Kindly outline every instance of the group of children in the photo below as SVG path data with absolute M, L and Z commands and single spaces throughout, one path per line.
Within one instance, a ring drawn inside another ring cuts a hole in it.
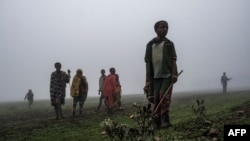
M 119 79 L 119 75 L 115 73 L 115 68 L 110 68 L 110 73 L 107 77 L 105 74 L 105 70 L 103 68 L 101 71 L 101 75 L 99 79 L 99 87 L 98 94 L 100 95 L 99 104 L 96 110 L 100 110 L 101 105 L 103 100 L 106 107 L 107 111 L 108 114 L 112 114 L 114 109 L 122 110 L 121 109 L 121 87 Z M 83 106 L 88 94 L 88 83 L 86 78 L 83 74 L 81 69 L 76 70 L 76 74 L 73 79 L 70 89 L 70 94 L 73 98 L 73 118 L 76 114 L 76 108 L 78 101 L 79 103 L 79 114 L 82 114 Z
M 115 68 L 110 68 L 110 73 L 107 77 L 105 74 L 105 70 L 103 68 L 101 71 L 101 75 L 99 79 L 99 88 L 100 100 L 97 111 L 98 110 L 99 110 L 102 103 L 103 98 L 104 99 L 105 105 L 107 108 L 107 110 L 108 114 L 112 114 L 114 109 L 122 110 L 121 103 L 121 85 L 119 80 L 119 76 L 116 72 Z
M 119 75 L 115 73 L 115 68 L 110 68 L 110 73 L 107 77 L 105 74 L 105 70 L 103 68 L 101 71 L 101 76 L 99 79 L 99 89 L 100 99 L 99 104 L 97 110 L 99 110 L 103 100 L 104 100 L 107 111 L 108 114 L 112 114 L 114 109 L 116 108 L 120 110 L 122 109 L 121 106 L 121 87 L 119 79 Z M 56 115 L 56 119 L 63 118 L 62 107 L 65 103 L 66 84 L 69 83 L 70 79 L 70 70 L 68 70 L 68 73 L 61 71 L 61 63 L 57 62 L 55 65 L 56 71 L 52 72 L 50 82 L 50 91 L 51 105 L 54 106 L 55 111 Z M 73 99 L 72 110 L 72 114 L 74 118 L 76 115 L 76 109 L 78 102 L 79 104 L 79 114 L 83 114 L 83 106 L 88 94 L 88 82 L 86 76 L 83 75 L 83 71 L 81 69 L 77 69 L 72 81 L 72 83 L 70 87 L 70 94 Z

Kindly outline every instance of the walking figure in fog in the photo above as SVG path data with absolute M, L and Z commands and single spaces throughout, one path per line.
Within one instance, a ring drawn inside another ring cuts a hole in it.
M 117 84 L 115 91 L 114 99 L 114 103 L 112 107 L 117 109 L 118 110 L 122 110 L 123 108 L 121 106 L 121 93 L 122 91 L 120 82 L 119 77 L 119 76 L 116 72 L 115 77 L 116 75 L 116 86 Z
M 56 71 L 52 72 L 50 80 L 50 92 L 51 106 L 54 106 L 55 111 L 56 115 L 56 120 L 58 120 L 60 116 L 63 120 L 62 105 L 66 104 L 65 103 L 66 85 L 66 83 L 69 83 L 70 79 L 70 70 L 68 70 L 68 74 L 65 73 L 67 72 L 61 71 L 61 63 L 58 62 L 54 64 Z
M 223 93 L 226 94 L 227 92 L 227 82 L 233 78 L 229 78 L 226 76 L 226 72 L 223 72 L 223 75 L 221 77 L 221 82 L 223 89 Z
M 26 100 L 27 99 L 29 103 L 28 106 L 30 109 L 31 107 L 31 106 L 33 103 L 33 97 L 34 95 L 31 89 L 30 88 L 27 94 L 26 93 L 24 100 Z
M 101 76 L 99 78 L 99 88 L 98 93 L 100 96 L 99 100 L 99 104 L 97 110 L 100 110 L 101 104 L 102 106 L 102 101 L 105 100 L 104 97 L 104 82 L 106 77 L 105 72 L 105 70 L 103 69 L 101 69 Z
M 84 103 L 86 100 L 88 92 L 88 84 L 87 79 L 83 74 L 82 70 L 81 69 L 77 69 L 76 74 L 73 79 L 72 84 L 70 89 L 70 93 L 73 98 L 73 117 L 75 117 L 76 113 L 76 108 L 78 101 L 79 103 L 79 114 L 82 114 L 83 110 L 83 107 Z
M 110 68 L 110 73 L 106 78 L 104 84 L 104 90 L 105 102 L 105 106 L 106 104 L 108 114 L 113 114 L 113 107 L 115 100 L 117 92 L 116 94 L 116 92 L 118 84 L 116 75 L 115 68 Z

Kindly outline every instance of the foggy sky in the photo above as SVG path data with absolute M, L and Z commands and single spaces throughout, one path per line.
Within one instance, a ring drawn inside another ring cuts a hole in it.
M 223 72 L 227 72 L 228 77 L 234 77 L 228 84 L 228 89 L 241 88 L 250 88 L 250 67 L 249 62 L 250 46 L 250 0 L 244 0 L 124 0 L 23 0 L 0 0 L 0 65 L 1 69 L 0 78 L 0 101 L 5 101 L 22 100 L 29 89 L 33 90 L 35 100 L 40 99 L 49 99 L 49 85 L 51 73 L 55 70 L 54 65 L 55 62 L 61 62 L 63 71 L 71 70 L 71 79 L 75 74 L 76 69 L 81 68 L 89 83 L 89 96 L 97 96 L 98 84 L 101 69 L 105 69 L 108 76 L 110 67 L 115 67 L 120 77 L 123 94 L 142 94 L 145 81 L 145 67 L 144 56 L 147 42 L 156 36 L 153 27 L 155 22 L 159 20 L 166 20 L 169 24 L 169 31 L 167 37 L 174 42 L 177 54 L 177 60 L 178 70 L 184 70 L 178 81 L 174 87 L 174 92 L 187 91 L 217 89 L 221 89 L 220 78 Z M 69 98 L 69 85 L 67 85 L 67 98 Z

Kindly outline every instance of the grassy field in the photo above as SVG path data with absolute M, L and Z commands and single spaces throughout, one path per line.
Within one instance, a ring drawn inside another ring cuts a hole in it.
M 35 101 L 30 110 L 27 101 L 0 103 L 0 140 L 12 141 L 96 141 L 109 141 L 108 136 L 102 135 L 103 129 L 100 125 L 103 120 L 108 118 L 118 122 L 127 124 L 131 127 L 136 127 L 137 125 L 135 121 L 129 118 L 130 115 L 137 111 L 133 106 L 132 108 L 133 103 L 137 103 L 141 105 L 148 105 L 147 101 L 144 94 L 138 94 L 136 95 L 127 95 L 122 97 L 122 105 L 125 109 L 121 111 L 115 111 L 115 114 L 111 116 L 107 115 L 104 106 L 97 113 L 96 109 L 98 102 L 98 97 L 89 97 L 85 103 L 83 115 L 77 115 L 77 117 L 73 119 L 71 113 L 71 109 L 72 99 L 67 99 L 66 104 L 63 108 L 65 119 L 55 120 L 55 114 L 49 100 L 43 100 Z M 167 129 L 156 130 L 154 135 L 162 140 L 180 140 L 184 141 L 207 140 L 223 140 L 223 126 L 226 124 L 250 124 L 250 91 L 235 91 L 229 94 L 223 94 L 215 92 L 196 92 L 178 93 L 173 95 L 170 115 L 170 119 L 174 126 Z M 192 105 L 196 107 L 196 99 L 204 100 L 205 111 L 203 117 L 209 123 L 205 125 L 197 122 L 198 115 L 193 112 Z M 213 135 L 208 134 L 211 129 L 215 132 Z

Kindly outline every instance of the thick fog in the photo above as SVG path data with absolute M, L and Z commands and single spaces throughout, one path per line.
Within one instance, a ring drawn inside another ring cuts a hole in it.
M 119 75 L 122 87 L 122 94 L 142 94 L 145 81 L 145 68 L 144 55 L 147 42 L 156 36 L 153 27 L 156 21 L 161 20 L 166 20 L 169 24 L 169 31 L 167 37 L 174 42 L 177 54 L 177 60 L 178 70 L 184 70 L 174 87 L 174 92 L 209 90 L 218 90 L 222 89 L 220 78 L 223 72 L 226 72 L 228 77 L 234 77 L 228 84 L 228 90 L 250 88 L 250 11 L 250 0 L 244 0 L 124 0 L 30 0 L 0 0 L 0 65 L 1 69 L 0 78 L 0 101 L 11 101 L 22 100 L 30 88 L 34 93 L 34 99 L 49 99 L 49 85 L 51 72 L 55 71 L 54 62 L 61 62 L 63 71 L 71 70 L 71 79 L 75 74 L 76 69 L 81 68 L 89 83 L 89 96 L 98 96 L 98 81 L 101 69 L 105 69 L 108 76 L 109 68 L 114 66 Z M 69 83 L 67 86 L 67 98 L 69 98 Z

